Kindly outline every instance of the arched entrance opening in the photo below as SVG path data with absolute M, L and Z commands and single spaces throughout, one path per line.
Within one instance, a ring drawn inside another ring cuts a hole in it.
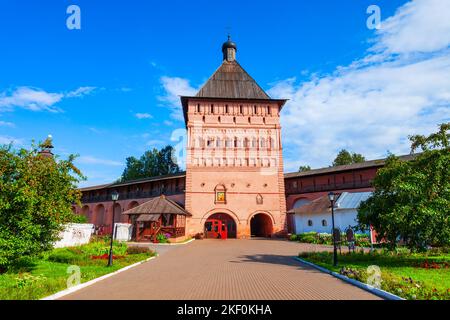
M 214 239 L 219 239 L 236 238 L 237 234 L 236 224 L 233 218 L 229 215 L 225 213 L 217 213 L 212 215 L 206 220 L 204 228 L 205 232 L 205 238 Z
M 114 206 L 113 213 L 114 211 L 114 219 L 115 223 L 121 223 L 122 217 L 121 212 L 122 214 L 122 210 L 121 207 L 119 203 L 116 203 Z
M 88 205 L 84 205 L 81 209 L 81 210 L 80 214 L 86 217 L 87 221 L 90 223 L 92 223 L 92 215 L 91 213 Z
M 258 213 L 251 218 L 250 223 L 250 228 L 251 236 L 254 237 L 269 237 L 272 235 L 273 231 L 273 226 L 271 218 L 269 215 L 262 213 Z
M 100 226 L 104 224 L 105 223 L 104 219 L 105 211 L 105 207 L 101 204 L 100 204 L 95 207 L 95 221 L 93 221 L 96 226 Z
M 127 209 L 128 210 L 132 209 L 138 206 L 140 204 L 136 201 L 133 201 L 129 203 Z

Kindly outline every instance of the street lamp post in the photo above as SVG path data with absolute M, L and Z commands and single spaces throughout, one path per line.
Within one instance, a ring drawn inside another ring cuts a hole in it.
M 333 192 L 329 192 L 328 197 L 330 201 L 331 205 L 332 221 L 332 228 L 333 248 L 333 266 L 337 266 L 338 262 L 337 251 L 336 241 L 335 232 L 334 211 L 334 207 L 335 195 Z
M 108 263 L 108 267 L 112 266 L 113 262 L 113 242 L 114 234 L 115 214 L 115 204 L 119 197 L 119 193 L 118 192 L 114 190 L 111 194 L 112 200 L 113 200 L 112 215 L 112 224 L 111 235 L 110 246 Z

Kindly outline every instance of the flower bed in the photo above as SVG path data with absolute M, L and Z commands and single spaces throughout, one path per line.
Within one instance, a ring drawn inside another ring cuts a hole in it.
M 376 266 L 380 268 L 381 274 L 381 289 L 411 300 L 450 300 L 450 272 L 447 270 L 450 263 L 450 254 L 446 253 L 431 252 L 423 253 L 411 253 L 406 249 L 391 251 L 383 250 L 375 251 L 370 253 L 361 251 L 354 253 L 344 253 L 338 256 L 339 265 L 335 268 L 332 263 L 332 253 L 328 252 L 308 252 L 300 253 L 299 257 L 328 269 L 367 284 L 369 278 L 374 275 L 368 266 Z

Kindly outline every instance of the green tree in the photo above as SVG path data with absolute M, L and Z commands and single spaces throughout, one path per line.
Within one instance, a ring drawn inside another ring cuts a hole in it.
M 18 150 L 13 149 L 12 145 L 0 146 L 0 271 L 4 271 L 13 264 L 21 257 L 35 255 L 52 247 L 52 243 L 58 239 L 59 232 L 63 229 L 63 224 L 77 220 L 72 211 L 72 204 L 79 203 L 81 193 L 77 188 L 78 182 L 84 178 L 80 171 L 72 164 L 76 156 L 70 155 L 67 160 L 59 160 L 55 158 L 42 155 L 38 150 L 48 142 L 47 139 L 42 145 L 33 147 L 29 150 L 22 149 Z
M 348 165 L 351 164 L 363 162 L 365 161 L 365 157 L 363 155 L 355 153 L 351 153 L 345 149 L 341 149 L 332 164 L 332 166 Z
M 301 165 L 300 167 L 299 165 L 299 170 L 297 171 L 301 172 L 310 171 L 311 169 L 312 168 L 308 165 Z
M 140 178 L 143 171 L 143 163 L 138 159 L 132 156 L 127 158 L 126 159 L 126 167 L 122 175 L 123 180 L 125 176 L 127 180 L 134 180 Z
M 154 149 L 147 151 L 138 159 L 134 157 L 130 157 L 126 159 L 126 166 L 120 180 L 123 182 L 138 179 L 170 174 L 180 172 L 180 169 L 177 163 L 174 153 L 174 148 L 169 145 L 160 150 Z
M 412 161 L 401 161 L 393 155 L 389 156 L 384 167 L 379 170 L 373 182 L 375 189 L 373 196 L 366 201 L 362 203 L 358 211 L 358 218 L 361 229 L 372 225 L 381 238 L 385 238 L 391 246 L 395 247 L 399 239 L 403 239 L 411 249 L 423 250 L 430 245 L 441 246 L 450 245 L 450 156 L 449 137 L 450 123 L 440 125 L 439 132 L 426 136 L 418 135 L 410 137 L 412 153 L 420 149 L 422 151 Z

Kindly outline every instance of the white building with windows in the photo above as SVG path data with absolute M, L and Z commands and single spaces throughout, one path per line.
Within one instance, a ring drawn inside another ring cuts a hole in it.
M 323 196 L 310 202 L 306 202 L 296 208 L 292 209 L 289 213 L 294 214 L 294 231 L 296 234 L 308 232 L 331 233 L 332 226 L 332 222 L 330 202 L 327 196 Z M 370 192 L 356 192 L 352 193 L 348 192 L 342 192 L 338 197 L 335 203 L 335 227 L 345 231 L 350 225 L 353 229 L 358 224 L 357 217 L 357 209 L 361 203 L 369 198 L 373 194 Z

